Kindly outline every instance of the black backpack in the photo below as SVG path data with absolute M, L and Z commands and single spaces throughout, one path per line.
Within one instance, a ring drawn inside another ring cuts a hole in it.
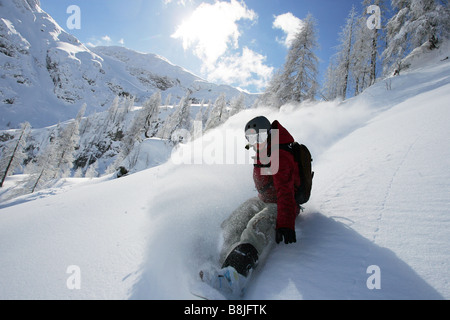
M 298 188 L 295 193 L 295 197 L 297 204 L 301 205 L 307 203 L 310 199 L 312 187 L 312 182 L 314 177 L 314 173 L 312 170 L 312 164 L 313 160 L 310 152 L 306 146 L 297 142 L 295 142 L 288 144 L 279 144 L 280 149 L 287 151 L 293 154 L 295 162 L 298 164 L 301 184 Z

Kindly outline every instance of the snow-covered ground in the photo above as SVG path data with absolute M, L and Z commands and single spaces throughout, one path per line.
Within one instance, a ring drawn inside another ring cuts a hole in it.
M 249 198 L 256 196 L 243 131 L 245 122 L 262 113 L 272 120 L 277 119 L 300 141 L 306 144 L 313 153 L 315 176 L 312 199 L 297 222 L 298 243 L 289 246 L 277 245 L 255 276 L 243 299 L 450 299 L 450 219 L 449 214 L 450 148 L 450 63 L 437 56 L 428 64 L 376 84 L 361 95 L 345 102 L 321 102 L 300 108 L 286 106 L 280 111 L 258 109 L 241 112 L 196 142 L 186 146 L 164 164 L 120 179 L 67 179 L 58 187 L 0 204 L 0 299 L 193 299 L 189 289 L 201 266 L 208 261 L 216 261 L 220 245 L 220 224 L 236 207 Z M 379 289 L 369 289 L 371 284 L 381 285 Z M 387 90 L 386 81 L 390 81 L 391 90 Z M 7 183 L 20 178 L 12 176 Z

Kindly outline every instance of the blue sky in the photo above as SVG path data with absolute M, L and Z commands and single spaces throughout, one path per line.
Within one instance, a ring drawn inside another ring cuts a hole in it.
M 289 37 L 309 12 L 315 17 L 318 23 L 318 38 L 320 47 L 316 52 L 320 60 L 320 73 L 319 80 L 322 81 L 330 56 L 336 52 L 334 48 L 338 43 L 338 34 L 352 6 L 362 11 L 361 0 L 121 0 L 41 0 L 41 7 L 47 12 L 66 30 L 88 45 L 114 45 L 123 46 L 141 52 L 158 54 L 202 77 L 216 83 L 224 83 L 245 89 L 251 92 L 262 92 L 272 73 L 283 65 L 287 52 Z M 67 20 L 73 15 L 66 10 L 73 4 L 80 8 L 81 29 L 68 29 Z

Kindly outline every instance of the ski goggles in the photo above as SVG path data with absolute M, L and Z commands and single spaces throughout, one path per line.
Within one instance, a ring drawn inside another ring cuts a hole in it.
M 262 131 L 258 133 L 252 130 L 254 132 L 250 132 L 246 133 L 246 138 L 250 145 L 261 144 L 268 140 L 269 133 L 266 131 Z

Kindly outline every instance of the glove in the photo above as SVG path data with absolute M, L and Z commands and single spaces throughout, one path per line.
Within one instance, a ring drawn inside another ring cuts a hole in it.
M 280 228 L 276 230 L 276 243 L 278 244 L 284 240 L 285 244 L 296 243 L 296 231 L 288 228 Z

